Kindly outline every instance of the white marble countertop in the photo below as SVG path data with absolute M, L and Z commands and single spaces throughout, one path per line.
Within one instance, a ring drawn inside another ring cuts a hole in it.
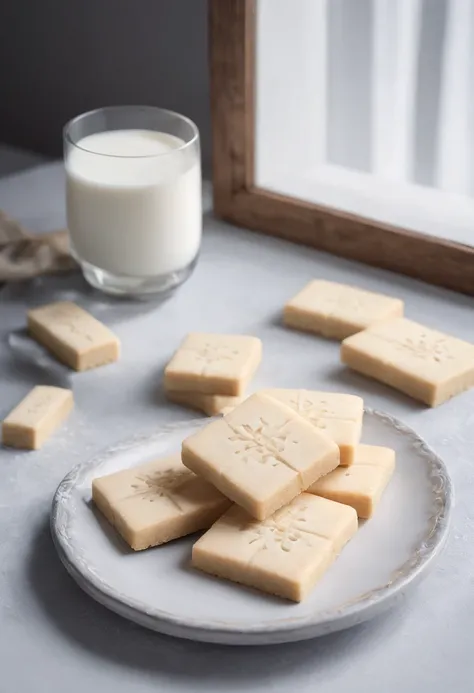
M 474 670 L 472 623 L 474 618 L 474 390 L 433 411 L 339 366 L 336 343 L 282 329 L 280 322 L 281 305 L 309 279 L 319 276 L 390 293 L 405 299 L 407 316 L 474 342 L 474 300 L 277 240 L 232 228 L 207 216 L 202 256 L 192 279 L 168 301 L 159 305 L 114 302 L 90 292 L 78 276 L 42 279 L 29 284 L 5 287 L 0 293 L 0 420 L 34 383 L 69 382 L 74 391 L 77 408 L 65 428 L 38 453 L 0 451 L 0 692 L 13 693 L 52 691 L 117 693 L 186 692 L 293 691 L 327 693 L 375 693 L 471 691 Z M 50 538 L 47 518 L 55 486 L 72 466 L 115 442 L 164 422 L 196 417 L 194 413 L 166 403 L 160 390 L 161 369 L 182 336 L 190 330 L 253 333 L 264 340 L 264 359 L 254 386 L 305 387 L 348 391 L 363 395 L 368 405 L 389 411 L 417 430 L 444 459 L 450 469 L 456 490 L 456 506 L 450 543 L 433 571 L 402 607 L 375 621 L 327 638 L 285 646 L 254 648 L 226 648 L 176 640 L 146 631 L 105 610 L 80 591 L 61 567 Z M 123 341 L 123 357 L 119 364 L 83 374 L 71 373 L 27 348 L 22 333 L 26 306 L 70 295 L 112 326 Z M 0 181 L 0 206 L 39 231 L 64 223 L 61 166 L 50 165 Z

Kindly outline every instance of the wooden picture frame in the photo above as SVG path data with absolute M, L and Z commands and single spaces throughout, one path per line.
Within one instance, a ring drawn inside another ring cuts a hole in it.
M 306 245 L 347 258 L 403 274 L 470 295 L 474 295 L 474 247 L 417 233 L 261 189 L 254 185 L 254 100 L 255 80 L 256 0 L 209 0 L 211 99 L 213 130 L 213 160 L 214 210 L 216 215 L 237 225 Z

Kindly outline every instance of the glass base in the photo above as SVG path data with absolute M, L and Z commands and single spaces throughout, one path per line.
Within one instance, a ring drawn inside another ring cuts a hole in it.
M 182 269 L 167 274 L 150 277 L 134 277 L 126 275 L 119 275 L 110 273 L 83 260 L 78 260 L 86 280 L 91 286 L 107 294 L 126 298 L 149 299 L 166 296 L 187 280 L 194 270 L 197 261 L 197 257 L 189 265 Z

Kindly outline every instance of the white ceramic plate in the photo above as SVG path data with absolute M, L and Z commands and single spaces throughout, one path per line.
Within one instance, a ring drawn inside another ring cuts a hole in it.
M 196 640 L 233 644 L 270 644 L 306 639 L 349 627 L 373 617 L 393 606 L 422 575 L 437 556 L 446 538 L 453 497 L 451 483 L 444 464 L 415 433 L 388 415 L 370 410 L 365 414 L 364 442 L 389 446 L 397 451 L 396 472 L 373 518 L 360 526 L 359 532 L 315 588 L 311 596 L 301 604 L 293 604 L 238 585 L 211 577 L 192 569 L 189 563 L 194 535 L 142 553 L 131 552 L 91 504 L 91 482 L 94 477 L 114 472 L 178 450 L 182 439 L 209 421 L 201 420 L 168 426 L 148 437 L 136 438 L 110 450 L 100 457 L 77 467 L 63 480 L 55 495 L 52 511 L 52 533 L 59 554 L 65 566 L 78 584 L 96 600 L 125 617 L 159 632 Z

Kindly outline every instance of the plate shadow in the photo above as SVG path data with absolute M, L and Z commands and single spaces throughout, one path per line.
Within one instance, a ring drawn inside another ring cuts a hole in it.
M 74 645 L 102 659 L 107 663 L 146 672 L 152 676 L 165 676 L 194 687 L 201 678 L 207 690 L 215 685 L 234 682 L 251 690 L 256 681 L 262 682 L 288 679 L 290 685 L 296 669 L 309 666 L 320 674 L 325 670 L 344 668 L 344 660 L 358 652 L 370 651 L 372 644 L 387 636 L 402 623 L 404 610 L 398 609 L 396 618 L 389 614 L 379 617 L 373 621 L 342 632 L 311 640 L 282 645 L 251 647 L 245 646 L 235 647 L 194 642 L 157 634 L 125 620 L 97 603 L 82 591 L 67 573 L 56 554 L 50 533 L 49 520 L 45 518 L 31 544 L 26 577 L 34 597 L 50 623 L 56 628 L 60 635 Z

